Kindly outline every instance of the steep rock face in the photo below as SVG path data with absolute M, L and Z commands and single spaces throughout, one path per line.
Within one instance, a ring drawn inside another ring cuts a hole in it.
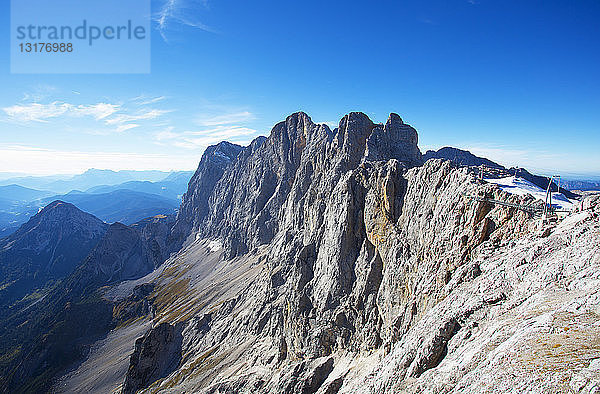
M 471 259 L 471 252 L 483 242 L 505 242 L 526 229 L 527 215 L 479 204 L 469 205 L 461 193 L 478 193 L 512 201 L 517 200 L 490 186 L 480 184 L 464 170 L 456 170 L 448 162 L 434 161 L 406 172 L 397 160 L 376 163 L 364 162 L 343 176 L 324 203 L 322 222 L 315 224 L 317 236 L 305 243 L 302 229 L 283 228 L 258 260 L 260 273 L 225 299 L 203 298 L 204 287 L 190 287 L 189 292 L 199 292 L 197 303 L 210 303 L 183 329 L 182 366 L 162 382 L 167 387 L 177 381 L 181 389 L 206 391 L 314 392 L 321 388 L 334 391 L 343 385 L 344 377 L 328 378 L 335 370 L 326 364 L 348 351 L 355 354 L 390 349 L 455 287 L 480 275 L 478 264 Z M 460 328 L 459 321 L 452 317 L 430 338 L 431 346 L 409 360 L 417 376 L 442 361 L 448 342 Z M 226 371 L 244 360 L 248 365 L 240 375 L 229 375 Z M 235 280 L 222 270 L 219 275 L 225 275 L 222 287 Z M 200 259 L 198 272 L 205 272 Z M 201 368 L 207 362 L 212 368 Z
M 142 220 L 129 226 L 138 231 L 143 242 L 146 246 L 152 261 L 152 268 L 156 268 L 165 261 L 173 250 L 170 241 L 172 228 L 175 221 L 175 217 L 171 215 L 157 215 Z
M 533 199 L 507 195 L 496 187 L 479 182 L 465 169 L 457 169 L 448 161 L 433 160 L 418 168 L 421 160 L 415 131 L 392 114 L 384 126 L 375 124 L 364 114 L 354 112 L 344 117 L 336 130 L 314 124 L 306 114 L 298 113 L 275 126 L 269 139 L 256 141 L 227 168 L 208 199 L 209 213 L 198 229 L 198 236 L 221 241 L 225 257 L 239 256 L 219 268 L 224 283 L 208 284 L 185 272 L 209 272 L 217 268 L 194 258 L 195 243 L 168 262 L 165 271 L 181 270 L 173 283 L 166 274 L 155 281 L 166 292 L 185 287 L 186 299 L 163 307 L 159 321 L 179 321 L 187 306 L 198 305 L 183 332 L 182 365 L 163 382 L 166 386 L 179 382 L 186 389 L 282 392 L 315 392 L 333 371 L 328 360 L 346 352 L 362 353 L 390 349 L 457 286 L 480 275 L 479 263 L 473 261 L 472 252 L 485 242 L 501 245 L 527 231 L 529 219 L 525 213 L 481 203 L 470 204 L 464 194 L 477 194 L 517 203 L 533 203 Z M 461 327 L 457 319 L 446 320 L 432 338 L 430 349 L 411 359 L 415 377 L 442 361 L 446 344 Z M 257 255 L 252 280 L 238 284 L 241 271 L 233 267 Z M 242 376 L 225 372 L 242 359 L 248 360 Z M 325 384 L 333 392 L 342 385 L 343 378 Z M 201 368 L 199 359 L 209 362 L 212 368 Z M 215 295 L 211 287 L 228 289 Z
M 385 125 L 378 125 L 369 138 L 367 145 L 366 160 L 375 161 L 394 159 L 406 163 L 409 167 L 422 165 L 423 158 L 418 147 L 418 135 L 416 130 L 403 122 L 399 115 L 391 113 Z
M 136 340 L 134 352 L 131 357 L 131 362 L 123 386 L 122 393 L 127 394 L 136 393 L 137 391 L 146 387 L 152 382 L 167 375 L 176 368 L 181 358 L 181 334 L 180 329 L 167 323 L 163 323 L 148 331 L 144 336 Z
M 600 357 L 600 348 L 593 340 L 583 346 L 561 336 L 565 325 L 592 337 L 597 334 L 598 293 L 600 286 L 594 276 L 600 268 L 598 200 L 582 203 L 582 211 L 540 232 L 536 222 L 525 212 L 468 198 L 473 195 L 521 205 L 541 204 L 529 196 L 509 195 L 496 186 L 479 180 L 467 169 L 436 158 L 421 165 L 415 135 L 393 113 L 384 126 L 375 124 L 363 113 L 348 113 L 334 130 L 313 123 L 307 115 L 298 112 L 277 125 L 269 138 L 256 140 L 227 167 L 208 198 L 208 212 L 186 247 L 166 262 L 165 267 L 144 279 L 154 286 L 155 324 L 182 325 L 181 358 L 176 369 L 164 376 L 138 374 L 139 386 L 149 391 L 334 393 L 339 392 L 455 392 L 517 387 L 537 391 L 564 391 L 564 382 L 573 379 L 569 387 L 591 387 L 600 374 L 596 365 L 576 362 L 578 357 Z M 568 345 L 568 351 L 561 355 L 570 369 L 535 372 L 554 357 L 545 342 L 535 341 L 536 335 L 546 335 L 553 344 Z M 493 375 L 506 366 L 510 372 Z M 510 353 L 517 344 L 520 354 Z M 541 353 L 545 362 L 534 361 Z M 140 364 L 132 358 L 131 367 Z
M 403 123 L 399 116 L 392 114 L 385 125 L 376 125 L 363 113 L 351 113 L 341 120 L 338 128 L 332 131 L 324 124 L 315 124 L 305 113 L 296 113 L 274 127 L 269 138 L 255 140 L 224 173 L 209 198 L 209 213 L 198 230 L 200 235 L 209 238 L 220 238 L 224 239 L 229 256 L 239 255 L 259 246 L 271 242 L 285 221 L 302 221 L 305 214 L 322 216 L 323 203 L 315 200 L 330 194 L 340 177 L 350 169 L 354 168 L 363 160 L 378 160 L 385 157 L 398 159 L 406 168 L 421 164 L 421 155 L 418 149 L 416 130 Z M 280 208 L 285 204 L 307 210 L 294 217 L 289 215 L 290 210 Z
M 243 149 L 241 146 L 226 142 L 222 142 L 216 145 L 208 147 L 203 154 L 199 164 L 198 168 L 192 177 L 188 185 L 188 190 L 184 195 L 170 239 L 173 249 L 178 249 L 193 230 L 196 231 L 208 213 L 208 199 L 218 181 L 222 176 L 224 171 L 236 158 Z
M 0 304 L 10 303 L 24 296 L 35 288 L 42 287 L 49 281 L 61 279 L 73 272 L 77 265 L 99 241 L 109 227 L 99 219 L 78 209 L 74 205 L 60 201 L 54 201 L 40 211 L 8 238 L 0 240 L 0 291 Z
M 75 275 L 70 281 L 79 285 L 102 284 L 108 284 L 130 279 L 137 279 L 152 271 L 168 257 L 168 238 L 173 218 L 162 215 L 146 219 L 131 226 L 127 226 L 118 222 L 110 225 L 104 237 L 86 258 L 79 270 L 79 275 Z

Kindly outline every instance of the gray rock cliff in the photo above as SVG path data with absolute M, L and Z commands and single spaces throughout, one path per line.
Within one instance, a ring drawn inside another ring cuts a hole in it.
M 600 284 L 593 277 L 600 267 L 598 201 L 584 203 L 579 212 L 539 232 L 538 222 L 527 213 L 513 208 L 470 200 L 469 194 L 520 205 L 542 204 L 531 196 L 510 195 L 449 161 L 434 159 L 423 164 L 415 131 L 393 113 L 385 124 L 374 124 L 364 113 L 348 113 L 335 129 L 313 123 L 305 113 L 296 113 L 276 125 L 268 138 L 257 139 L 225 167 L 221 176 L 200 200 L 207 204 L 187 238 L 189 242 L 156 273 L 146 278 L 153 287 L 154 324 L 182 325 L 181 360 L 167 376 L 146 375 L 132 356 L 130 370 L 148 391 L 333 393 L 340 392 L 480 392 L 495 387 L 507 392 L 516 387 L 533 391 L 560 391 L 567 387 L 591 387 L 600 381 L 596 364 L 577 362 L 582 357 L 600 357 L 600 347 L 564 337 L 564 327 L 594 336 Z M 541 369 L 563 345 L 570 349 L 561 355 L 562 370 Z M 148 358 L 153 369 L 166 361 L 161 357 Z

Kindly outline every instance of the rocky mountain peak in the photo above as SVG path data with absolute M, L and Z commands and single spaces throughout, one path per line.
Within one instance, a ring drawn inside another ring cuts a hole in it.
M 82 211 L 72 204 L 57 200 L 44 207 L 26 223 L 19 228 L 16 232 L 6 239 L 7 243 L 13 244 L 20 241 L 25 242 L 24 238 L 31 236 L 43 237 L 43 235 L 64 237 L 72 235 L 76 233 L 84 234 L 88 234 L 92 237 L 96 237 L 103 234 L 106 230 L 107 225 L 99 219 L 92 215 Z M 31 234 L 34 229 L 36 234 Z
M 423 162 L 421 153 L 418 147 L 418 132 L 412 127 L 404 123 L 400 116 L 391 112 L 384 126 L 378 125 L 374 130 L 367 143 L 367 150 L 365 156 L 365 160 L 376 161 L 385 160 L 393 158 L 403 163 L 408 167 L 420 166 Z
M 206 161 L 213 161 L 222 162 L 222 164 L 226 165 L 232 161 L 239 153 L 241 150 L 241 146 L 225 141 L 223 141 L 217 144 L 207 147 L 204 154 L 202 159 Z
M 221 178 L 226 167 L 230 165 L 237 157 L 243 149 L 241 146 L 224 141 L 216 145 L 207 147 L 201 158 L 198 168 L 190 180 L 188 187 L 188 191 L 184 194 L 181 206 L 178 212 L 176 222 L 172 229 L 169 242 L 174 250 L 183 244 L 192 231 L 197 228 L 208 212 L 208 199 L 218 180 Z
M 79 263 L 99 241 L 107 230 L 108 225 L 92 215 L 80 210 L 72 204 L 57 200 L 49 204 L 41 210 L 9 237 L 0 241 L 0 306 L 18 299 L 33 289 L 45 286 L 48 281 L 62 278 L 71 273 Z
M 235 148 L 241 151 L 227 163 L 208 163 L 205 158 L 217 151 L 217 147 L 207 149 L 196 173 L 190 183 L 175 225 L 182 240 L 193 233 L 224 239 L 230 255 L 244 253 L 251 248 L 271 241 L 286 218 L 285 210 L 297 209 L 296 204 L 320 182 L 325 190 L 330 190 L 343 174 L 366 161 L 384 161 L 395 159 L 406 169 L 422 163 L 416 130 L 403 122 L 397 114 L 391 114 L 385 125 L 373 123 L 365 113 L 352 111 L 341 119 L 337 128 L 333 131 L 323 124 L 315 124 L 305 112 L 296 112 L 275 125 L 267 138 L 259 137 L 246 148 Z
M 33 218 L 38 219 L 46 219 L 54 215 L 67 217 L 72 216 L 86 216 L 87 214 L 79 209 L 74 205 L 70 203 L 59 200 L 55 200 L 41 209 Z M 85 218 L 93 220 L 93 215 L 90 215 Z
M 390 113 L 390 114 L 386 123 L 386 126 L 397 125 L 399 124 L 400 125 L 404 124 L 402 118 L 396 113 Z

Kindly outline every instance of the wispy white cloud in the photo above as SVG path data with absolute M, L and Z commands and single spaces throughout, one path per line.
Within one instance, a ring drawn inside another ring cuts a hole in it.
M 46 104 L 35 103 L 25 104 L 19 104 L 2 108 L 2 109 L 9 119 L 18 122 L 45 122 L 49 120 L 63 115 L 72 116 L 91 116 L 97 119 L 102 119 L 118 111 L 119 106 L 106 103 L 100 103 L 92 105 L 80 105 L 76 106 L 68 103 L 60 102 L 54 102 Z
M 208 116 L 204 114 L 199 116 L 197 119 L 197 125 L 205 127 L 209 127 L 225 125 L 229 125 L 239 123 L 244 123 L 255 119 L 255 115 L 248 111 L 239 111 L 241 112 L 226 113 L 228 114 L 210 115 Z
M 101 103 L 90 105 L 84 105 L 72 106 L 71 110 L 74 116 L 92 116 L 97 120 L 101 120 L 106 118 L 112 115 L 120 110 L 121 106 L 117 104 Z
M 23 104 L 19 104 L 2 108 L 2 109 L 9 119 L 18 122 L 46 122 L 50 119 L 59 117 L 64 115 L 74 117 L 91 116 L 97 120 L 101 120 L 119 111 L 120 105 L 105 103 L 100 103 L 89 105 L 77 105 L 61 102 L 53 102 L 46 104 L 35 103 Z
M 113 127 L 112 131 L 121 132 L 138 127 L 140 121 L 156 120 L 172 111 L 148 107 L 152 104 L 162 101 L 165 97 L 161 96 L 138 100 L 135 108 L 128 108 L 120 103 L 111 103 L 101 102 L 93 104 L 77 105 L 65 102 L 56 101 L 48 103 L 42 103 L 34 102 L 14 105 L 1 108 L 5 115 L 4 121 L 14 123 L 45 123 L 62 120 L 69 118 L 77 118 L 90 117 L 106 126 Z
M 165 0 L 162 6 L 156 15 L 154 19 L 157 25 L 158 30 L 165 41 L 168 41 L 167 36 L 167 31 L 175 25 L 182 25 L 191 27 L 213 33 L 217 33 L 217 31 L 200 21 L 197 16 L 200 10 L 209 8 L 208 0 Z
M 173 111 L 167 110 L 151 109 L 149 110 L 139 111 L 135 113 L 131 114 L 118 114 L 109 118 L 105 120 L 105 123 L 109 125 L 122 125 L 131 122 L 145 120 L 151 120 L 156 119 L 163 115 Z
M 27 91 L 23 93 L 23 97 L 22 101 L 27 102 L 39 102 L 47 99 L 59 89 L 54 86 L 46 84 L 38 84 Z
M 241 144 L 249 143 L 252 139 L 258 135 L 257 131 L 247 124 L 256 119 L 256 116 L 248 110 L 236 108 L 227 108 L 227 107 L 210 103 L 205 103 L 200 114 L 194 117 L 194 122 L 197 127 L 194 129 L 183 131 L 178 131 L 173 127 L 167 127 L 158 132 L 154 136 L 155 142 L 160 145 L 166 145 L 181 148 L 198 150 L 225 140 Z
M 164 96 L 153 96 L 141 95 L 130 100 L 137 105 L 142 106 L 153 104 L 160 102 L 166 99 L 168 97 Z
M 249 143 L 253 138 L 257 136 L 257 131 L 251 128 L 243 126 L 227 125 L 220 125 L 213 128 L 195 131 L 174 132 L 174 128 L 168 128 L 155 134 L 155 139 L 158 144 L 175 146 L 175 147 L 187 149 L 198 149 L 205 148 L 210 145 L 225 141 L 235 142 L 241 144 Z
M 127 124 L 122 124 L 117 126 L 116 129 L 117 132 L 123 132 L 131 129 L 136 128 L 140 126 L 141 125 L 133 123 L 129 123 Z
M 51 118 L 55 118 L 64 114 L 69 111 L 70 105 L 63 103 L 53 102 L 55 103 L 45 104 L 33 103 L 25 105 L 15 105 L 2 108 L 2 109 L 9 118 L 11 120 L 19 122 L 45 122 Z

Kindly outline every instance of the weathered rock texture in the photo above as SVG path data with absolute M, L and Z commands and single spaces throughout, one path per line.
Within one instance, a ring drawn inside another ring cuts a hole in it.
M 131 226 L 127 226 L 118 222 L 111 224 L 104 236 L 98 244 L 81 263 L 76 272 L 65 281 L 69 290 L 81 294 L 89 290 L 94 290 L 100 286 L 142 277 L 152 271 L 169 257 L 169 248 L 168 239 L 173 222 L 173 218 L 165 215 L 160 215 L 145 219 Z
M 167 323 L 162 323 L 156 327 L 152 328 L 142 337 L 136 340 L 134 352 L 131 357 L 130 366 L 127 373 L 123 389 L 123 393 L 134 393 L 146 387 L 152 382 L 167 375 L 176 368 L 181 357 L 180 351 L 181 343 L 181 334 L 177 328 Z
M 194 198 L 207 203 L 205 212 L 186 206 L 194 218 L 178 218 L 178 224 L 193 222 L 186 246 L 144 281 L 153 284 L 154 324 L 182 325 L 181 360 L 168 376 L 149 375 L 134 354 L 129 369 L 137 388 L 146 387 L 147 391 L 332 393 L 339 392 L 397 392 L 563 391 L 570 387 L 590 389 L 598 382 L 598 364 L 589 361 L 600 356 L 600 345 L 596 340 L 600 309 L 598 200 L 586 202 L 579 212 L 540 233 L 536 221 L 520 210 L 467 199 L 470 194 L 521 204 L 536 204 L 533 198 L 510 195 L 446 161 L 430 160 L 423 165 L 415 130 L 393 113 L 385 124 L 375 124 L 362 112 L 346 115 L 335 130 L 313 123 L 306 114 L 296 113 L 275 126 L 269 138 L 256 140 L 225 167 L 212 188 Z M 149 357 L 149 366 L 161 365 L 163 358 Z
M 170 237 L 170 246 L 173 251 L 177 251 L 182 245 L 190 234 L 197 231 L 208 211 L 208 198 L 212 193 L 218 180 L 221 178 L 225 169 L 238 155 L 241 151 L 243 147 L 227 142 L 222 142 L 216 145 L 208 147 L 205 151 L 200 161 L 198 168 L 191 179 L 188 186 L 188 191 L 184 194 L 181 206 L 178 212 L 176 225 L 173 228 Z

